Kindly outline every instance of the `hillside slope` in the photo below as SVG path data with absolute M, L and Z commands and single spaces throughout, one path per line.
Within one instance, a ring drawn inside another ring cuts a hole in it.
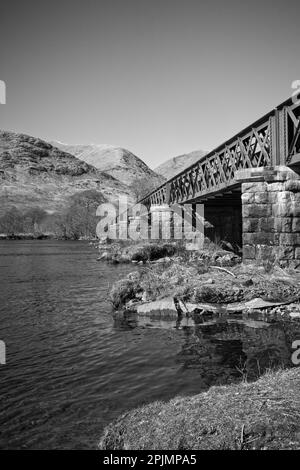
M 79 145 L 71 145 L 58 142 L 54 142 L 52 143 L 62 150 L 71 154 L 100 170 L 105 172 L 127 185 L 131 185 L 135 179 L 147 177 L 155 185 L 160 185 L 164 180 L 164 178 L 156 173 L 147 166 L 142 160 L 132 153 L 124 148 L 101 144 Z
M 194 163 L 207 153 L 207 152 L 199 150 L 200 151 L 194 151 L 187 154 L 180 155 L 172 158 L 163 163 L 154 169 L 155 172 L 163 176 L 164 178 L 169 179 L 171 178 L 180 172 Z
M 100 171 L 88 164 L 40 139 L 26 135 L 5 131 L 0 131 L 0 215 L 8 209 L 14 206 L 23 211 L 34 206 L 38 206 L 50 213 L 62 210 L 73 194 L 90 189 L 98 191 L 107 199 L 111 201 L 116 200 L 120 194 L 129 194 L 129 188 L 109 174 Z

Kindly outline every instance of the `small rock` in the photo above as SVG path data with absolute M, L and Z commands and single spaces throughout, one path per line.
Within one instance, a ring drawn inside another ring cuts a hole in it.
M 295 312 L 291 312 L 290 311 L 289 316 L 294 319 L 295 318 L 300 318 L 300 311 L 293 311 Z
M 107 244 L 108 238 L 109 237 L 102 237 L 101 239 L 100 237 L 99 243 L 100 245 L 105 244 Z
M 130 262 L 130 257 L 127 255 L 121 255 L 119 259 L 120 262 L 125 263 Z
M 171 316 L 177 319 L 178 315 L 177 310 L 175 306 L 173 298 L 166 298 L 163 299 L 147 303 L 140 305 L 138 305 L 137 310 L 138 315 L 151 315 L 156 314 L 162 318 Z
M 97 261 L 103 260 L 107 259 L 108 255 L 108 253 L 109 252 L 105 251 L 101 254 L 101 256 L 97 258 Z
M 166 263 L 171 261 L 170 257 L 163 257 L 165 258 L 160 258 L 155 261 L 155 263 Z
M 133 272 L 132 272 L 127 275 L 127 279 L 133 281 L 137 282 L 138 281 L 140 276 L 139 277 L 139 272 L 135 271 Z

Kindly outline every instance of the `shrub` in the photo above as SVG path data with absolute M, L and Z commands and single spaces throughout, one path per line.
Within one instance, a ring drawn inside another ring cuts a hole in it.
M 110 293 L 110 299 L 115 309 L 118 309 L 122 307 L 130 300 L 134 299 L 137 293 L 141 292 L 142 290 L 138 279 L 130 278 L 126 277 L 128 278 L 118 281 L 114 284 Z
M 137 251 L 132 254 L 132 260 L 135 261 L 143 261 L 143 262 L 156 260 L 165 257 L 174 255 L 176 251 L 176 246 L 172 244 L 168 243 L 162 244 L 151 243 L 138 248 Z

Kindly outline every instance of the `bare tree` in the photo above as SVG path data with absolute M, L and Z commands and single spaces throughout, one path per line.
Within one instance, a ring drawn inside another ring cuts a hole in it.
M 0 222 L 0 231 L 8 235 L 14 235 L 22 232 L 23 230 L 23 218 L 22 214 L 18 211 L 16 207 L 13 207 L 10 209 L 1 217 Z
M 30 209 L 24 214 L 24 228 L 25 232 L 38 232 L 40 229 L 40 225 L 43 220 L 47 217 L 47 212 L 39 207 L 34 207 Z
M 92 190 L 88 190 L 79 193 L 75 195 L 63 214 L 57 216 L 56 223 L 56 234 L 65 238 L 78 239 L 82 237 L 88 238 L 91 237 L 95 237 L 96 233 L 96 227 L 98 220 L 96 216 L 96 212 L 98 205 L 106 201 L 106 199 L 102 193 Z

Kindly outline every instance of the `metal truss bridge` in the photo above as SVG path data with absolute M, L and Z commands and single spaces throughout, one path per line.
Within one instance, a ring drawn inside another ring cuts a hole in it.
M 236 171 L 264 167 L 287 166 L 293 167 L 300 164 L 300 104 L 295 102 L 290 98 L 248 127 L 218 147 L 201 158 L 197 162 L 185 169 L 157 188 L 141 200 L 139 202 L 148 208 L 153 205 L 174 204 L 181 204 L 195 202 L 203 202 L 216 195 L 221 196 L 227 192 L 236 190 L 241 184 L 236 180 Z

